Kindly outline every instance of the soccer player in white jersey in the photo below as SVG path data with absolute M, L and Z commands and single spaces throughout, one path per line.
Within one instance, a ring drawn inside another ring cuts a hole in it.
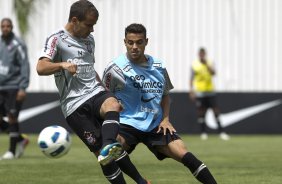
M 92 3 L 86 0 L 81 0 L 72 4 L 70 11 L 68 22 L 65 27 L 47 38 L 44 48 L 37 65 L 37 71 L 39 75 L 50 75 L 54 74 L 56 84 L 59 91 L 61 107 L 64 115 L 68 124 L 79 137 L 97 157 L 106 178 L 113 184 L 124 184 L 125 182 L 121 170 L 127 174 L 139 184 L 148 183 L 141 176 L 131 162 L 127 154 L 116 140 L 119 129 L 119 112 L 121 107 L 117 100 L 113 94 L 105 90 L 97 73 L 94 68 L 95 59 L 94 56 L 94 37 L 89 33 L 93 32 L 93 27 L 96 23 L 99 15 L 98 11 Z
M 153 154 L 160 160 L 162 160 L 167 157 L 172 158 L 177 161 L 183 163 L 193 174 L 198 181 L 205 184 L 216 184 L 216 181 L 204 163 L 197 159 L 192 153 L 187 150 L 184 143 L 177 134 L 169 119 L 170 101 L 169 94 L 169 90 L 173 88 L 164 64 L 162 61 L 144 53 L 148 42 L 146 35 L 146 29 L 143 25 L 134 23 L 126 27 L 124 43 L 127 50 L 126 54 L 122 54 L 118 58 L 113 60 L 105 70 L 104 75 L 102 80 L 108 89 L 114 93 L 123 107 L 123 110 L 120 114 L 120 132 L 119 140 L 128 153 L 132 152 L 138 143 L 144 143 Z

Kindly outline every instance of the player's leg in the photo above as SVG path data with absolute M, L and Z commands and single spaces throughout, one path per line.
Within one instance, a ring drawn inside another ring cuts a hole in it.
M 29 143 L 29 139 L 27 135 L 22 133 L 20 133 L 18 140 L 15 154 L 16 158 L 20 158 L 23 155 L 24 151 L 24 150 Z M 23 102 L 24 101 L 18 101 L 17 99 L 16 104 L 16 113 L 17 121 L 19 124 L 18 120 L 18 116 L 20 112 Z
M 17 90 L 9 90 L 5 91 L 5 104 L 4 102 L 5 111 L 7 114 L 8 118 L 9 126 L 8 130 L 10 139 L 10 143 L 8 151 L 2 156 L 2 159 L 12 159 L 16 158 L 15 155 L 17 143 L 19 139 L 20 135 L 19 129 L 19 125 L 17 120 L 17 116 L 16 103 Z
M 220 116 L 220 110 L 216 102 L 216 96 L 211 96 L 209 100 L 210 106 L 212 108 L 214 116 L 216 120 L 216 122 L 218 126 L 218 131 L 219 135 L 222 140 L 229 140 L 230 138 L 224 131 L 222 126 L 221 123 L 219 116 Z
M 206 165 L 190 152 L 188 152 L 184 143 L 181 139 L 180 139 L 175 138 L 178 140 L 171 141 L 168 145 L 160 146 L 157 147 L 157 150 L 163 154 L 180 162 L 184 164 L 191 172 L 196 179 L 202 183 L 207 184 L 214 184 L 218 183 L 216 181 L 209 170 Z
M 0 128 L 2 132 L 7 132 L 9 127 L 9 123 L 3 119 L 3 115 L 0 114 Z
M 204 101 L 206 101 L 204 97 L 200 97 L 202 98 L 198 98 L 196 99 L 197 113 L 197 121 L 200 126 L 201 130 L 200 128 L 201 134 L 201 139 L 206 140 L 208 137 L 207 133 L 206 128 L 205 116 L 207 111 L 206 102 Z
M 116 98 L 110 93 L 101 93 L 103 94 L 98 94 L 98 95 L 94 103 L 97 104 L 97 108 L 96 112 L 100 112 L 97 116 L 104 120 L 102 124 L 102 130 L 101 128 L 102 138 L 102 143 L 103 141 L 102 149 L 100 155 L 98 159 L 100 163 L 104 165 L 118 157 L 121 154 L 122 150 L 121 146 L 116 140 L 119 130 L 119 113 L 121 109 L 121 107 Z M 98 110 L 98 106 L 99 108 L 100 106 L 99 111 Z
M 124 149 L 124 151 L 118 159 L 116 159 L 116 162 L 122 170 L 125 173 L 129 176 L 138 184 L 147 184 L 147 182 L 140 174 L 129 158 L 128 153 L 131 153 L 135 148 L 135 147 L 138 143 L 138 141 L 134 136 L 130 130 L 125 126 L 121 124 L 120 130 L 120 134 L 117 139 L 122 145 Z M 126 143 L 129 142 L 130 142 L 131 147 L 130 145 Z
M 102 145 L 101 129 L 101 125 L 94 119 L 92 111 L 89 104 L 84 104 L 70 115 L 66 119 L 68 124 L 71 128 L 78 136 L 84 143 L 89 149 L 92 152 L 98 157 L 100 152 L 100 149 Z M 111 162 L 106 165 L 101 165 L 101 169 L 102 169 L 104 175 L 109 182 L 113 184 L 124 184 L 126 183 L 124 179 L 123 175 L 120 169 L 115 162 Z
M 3 119 L 4 115 L 6 114 L 5 109 L 5 97 L 6 99 L 4 92 L 1 92 L 0 90 L 0 127 L 1 131 L 6 132 L 7 132 L 9 127 L 9 123 Z
M 137 175 L 141 176 L 137 170 L 130 160 L 126 152 L 123 150 L 121 145 L 116 140 L 119 130 L 119 112 L 122 108 L 113 94 L 108 92 L 103 92 L 95 96 L 92 102 L 93 108 L 93 112 L 98 119 L 101 123 L 102 145 L 102 149 L 98 158 L 99 164 L 105 165 L 114 160 L 118 159 L 118 163 L 123 172 L 127 174 L 133 179 L 135 180 Z M 116 147 L 112 147 L 113 144 Z M 105 150 L 106 154 L 103 154 Z M 115 154 L 118 152 L 120 154 Z M 112 153 L 109 151 L 113 151 Z M 130 170 L 130 172 L 127 171 Z M 108 155 L 107 153 L 108 150 Z

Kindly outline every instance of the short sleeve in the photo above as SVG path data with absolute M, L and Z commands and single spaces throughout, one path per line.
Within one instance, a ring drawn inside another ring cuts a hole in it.
M 106 87 L 108 89 L 112 92 L 114 92 L 122 90 L 124 88 L 126 81 L 122 71 L 115 63 L 111 62 L 105 70 L 102 79 L 102 81 Z
M 174 88 L 171 82 L 170 78 L 166 69 L 164 69 L 164 73 L 165 83 L 164 93 L 162 94 L 167 95 L 168 95 L 170 90 Z
M 56 34 L 54 35 L 53 35 L 47 38 L 45 42 L 44 47 L 42 50 L 41 54 L 40 54 L 39 58 L 41 58 L 45 57 L 51 59 L 53 61 L 55 58 L 57 54 L 58 50 L 58 39 L 59 39 L 57 34 Z

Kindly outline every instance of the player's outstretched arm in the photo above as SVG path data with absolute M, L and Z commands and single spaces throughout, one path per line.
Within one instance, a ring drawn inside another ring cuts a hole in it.
M 171 135 L 175 132 L 176 132 L 175 128 L 173 126 L 170 122 L 169 120 L 170 104 L 170 99 L 169 95 L 164 95 L 162 99 L 161 104 L 163 112 L 163 119 L 160 124 L 158 128 L 158 133 L 162 131 L 163 131 L 163 132 L 165 136 L 167 132 L 171 134 Z
M 40 58 L 37 64 L 37 71 L 38 75 L 51 75 L 64 69 L 68 71 L 73 75 L 75 74 L 77 69 L 77 66 L 78 65 L 67 62 L 61 62 L 57 63 L 53 62 L 48 58 Z

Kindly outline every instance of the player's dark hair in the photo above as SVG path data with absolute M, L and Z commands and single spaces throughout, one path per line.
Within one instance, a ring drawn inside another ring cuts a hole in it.
M 70 22 L 73 17 L 77 17 L 78 20 L 81 21 L 85 20 L 88 13 L 94 13 L 98 20 L 99 14 L 99 13 L 95 6 L 89 1 L 87 0 L 80 0 L 78 1 L 77 1 L 71 5 L 69 17 L 68 21 Z
M 135 23 L 131 24 L 125 28 L 125 38 L 127 34 L 130 33 L 139 33 L 144 34 L 144 35 L 146 39 L 146 28 L 141 24 L 140 24 Z
M 12 20 L 9 18 L 3 18 L 1 21 L 1 26 L 3 22 L 7 21 L 13 26 Z
M 199 49 L 199 53 L 206 53 L 206 51 L 204 47 L 202 47 Z

